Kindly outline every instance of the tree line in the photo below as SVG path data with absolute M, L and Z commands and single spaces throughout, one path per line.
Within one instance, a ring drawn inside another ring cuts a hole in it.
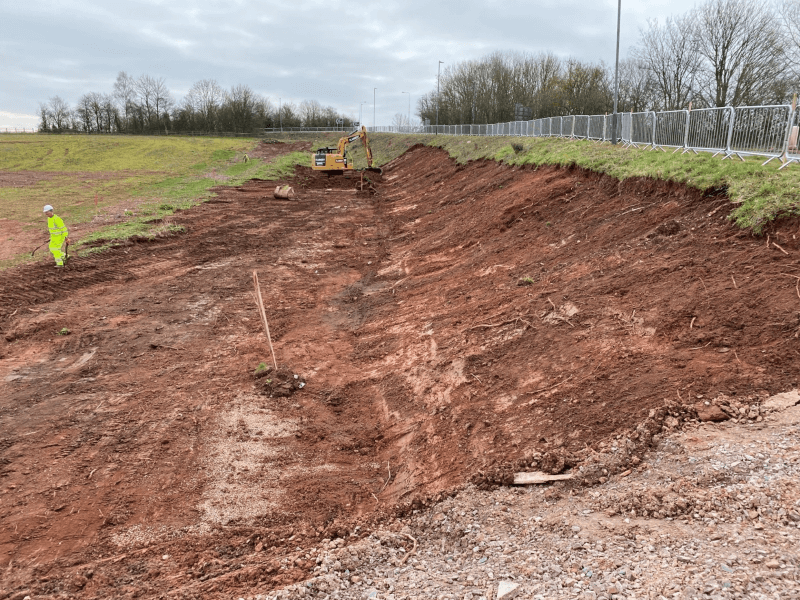
M 650 110 L 663 111 L 707 107 L 768 105 L 791 102 L 800 80 L 800 0 L 777 0 L 771 3 L 757 0 L 707 0 L 685 14 L 661 21 L 649 20 L 628 57 L 620 61 L 618 110 L 622 112 Z M 495 123 L 574 114 L 604 114 L 613 111 L 614 83 L 614 65 L 559 58 L 551 53 L 535 54 L 496 52 L 480 59 L 465 61 L 445 68 L 440 79 L 440 92 L 433 90 L 418 100 L 416 113 L 423 121 L 436 122 L 443 124 Z
M 83 95 L 73 107 L 57 95 L 39 106 L 40 130 L 53 132 L 122 133 L 142 134 L 146 133 L 217 132 L 254 133 L 263 128 L 282 127 L 334 127 L 341 121 L 341 126 L 347 128 L 353 125 L 352 119 L 330 107 L 323 107 L 317 100 L 304 100 L 299 105 L 289 102 L 276 104 L 241 83 L 225 90 L 215 80 L 207 79 L 196 82 L 180 102 L 176 101 L 166 85 L 165 79 L 144 75 L 135 78 L 123 71 L 119 74 L 110 93 L 90 92 Z

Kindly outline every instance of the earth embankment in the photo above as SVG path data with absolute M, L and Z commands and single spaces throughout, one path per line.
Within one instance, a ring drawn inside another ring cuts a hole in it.
M 441 149 L 415 148 L 385 167 L 383 176 L 365 184 L 299 169 L 291 183 L 299 195 L 295 202 L 272 199 L 275 182 L 251 181 L 237 188 L 219 188 L 217 199 L 172 217 L 187 233 L 76 259 L 63 274 L 45 262 L 0 272 L 0 420 L 0 494 L 0 565 L 8 572 L 7 589 L 101 597 L 181 591 L 185 596 L 212 597 L 254 584 L 275 586 L 306 578 L 315 565 L 305 555 L 321 538 L 341 535 L 444 496 L 470 480 L 481 484 L 503 482 L 513 468 L 567 470 L 610 438 L 635 427 L 666 402 L 690 412 L 713 398 L 781 392 L 797 386 L 800 294 L 796 221 L 775 225 L 767 238 L 754 238 L 727 223 L 730 202 L 723 196 L 651 180 L 621 182 L 579 169 L 513 168 L 485 160 L 458 167 Z M 286 396 L 252 374 L 271 358 L 252 293 L 252 271 L 258 271 L 278 362 L 305 384 Z

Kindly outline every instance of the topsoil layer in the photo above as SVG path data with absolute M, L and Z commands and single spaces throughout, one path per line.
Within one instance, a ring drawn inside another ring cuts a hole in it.
M 305 555 L 321 538 L 363 531 L 376 521 L 442 497 L 467 482 L 494 484 L 523 466 L 559 472 L 575 463 L 600 441 L 634 427 L 666 401 L 691 406 L 714 397 L 783 392 L 798 385 L 800 313 L 797 222 L 784 223 L 760 239 L 728 225 L 729 200 L 669 183 L 617 180 L 576 169 L 512 168 L 488 161 L 458 166 L 441 150 L 415 147 L 361 186 L 357 179 L 328 178 L 301 168 L 289 182 L 299 195 L 294 201 L 272 199 L 276 182 L 253 181 L 236 188 L 219 188 L 217 198 L 174 218 L 187 233 L 77 259 L 62 273 L 46 261 L 0 273 L 0 522 L 0 589 L 46 597 L 66 594 L 92 598 L 155 596 L 169 591 L 180 597 L 232 597 L 259 582 L 262 589 L 304 579 L 314 565 Z M 252 271 L 257 270 L 281 378 L 273 384 L 253 371 L 273 361 L 253 295 Z

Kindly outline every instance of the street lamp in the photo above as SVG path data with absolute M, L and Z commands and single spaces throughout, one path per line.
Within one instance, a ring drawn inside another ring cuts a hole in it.
M 410 128 L 410 92 L 401 92 L 401 94 L 408 94 L 409 109 L 408 110 L 408 125 Z
M 368 101 L 364 101 L 360 103 L 359 108 L 360 113 L 359 114 L 359 127 L 363 126 L 363 122 L 362 118 L 363 112 L 363 105 L 368 103 Z
M 438 136 L 439 107 L 440 83 L 440 68 L 444 61 L 438 61 L 437 85 L 437 94 L 436 117 L 436 133 Z
M 376 92 L 377 88 L 374 88 L 373 103 L 373 131 L 377 130 L 376 129 L 375 104 Z
M 280 130 L 282 134 L 282 109 L 281 98 L 279 98 L 279 114 Z
M 618 0 L 618 17 L 617 28 L 616 51 L 615 74 L 615 83 L 613 109 L 612 126 L 612 137 L 611 141 L 613 146 L 617 144 L 618 99 L 619 91 L 619 76 L 618 72 L 619 60 L 620 23 L 621 17 L 621 0 Z

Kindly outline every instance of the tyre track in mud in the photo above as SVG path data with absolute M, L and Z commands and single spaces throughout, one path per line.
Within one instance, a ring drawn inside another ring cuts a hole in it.
M 264 589 L 305 578 L 314 566 L 308 551 L 324 536 L 347 535 L 389 515 L 423 507 L 471 480 L 483 485 L 504 481 L 515 468 L 563 470 L 621 432 L 634 427 L 666 399 L 692 405 L 719 393 L 777 392 L 796 384 L 798 313 L 793 280 L 776 285 L 780 273 L 797 271 L 797 222 L 783 222 L 770 232 L 789 257 L 728 226 L 720 198 L 664 182 L 614 180 L 580 170 L 513 168 L 485 161 L 457 167 L 442 151 L 418 147 L 387 166 L 376 197 L 353 193 L 352 182 L 320 179 L 301 168 L 293 181 L 301 200 L 287 203 L 270 199 L 275 183 L 252 181 L 238 188 L 219 188 L 219 198 L 173 218 L 187 233 L 75 261 L 62 278 L 38 264 L 0 274 L 0 314 L 19 313 L 0 321 L 7 341 L 0 351 L 1 491 L 11 506 L 0 515 L 0 567 L 9 569 L 16 590 L 28 583 L 41 595 L 65 592 L 91 597 L 154 596 L 168 590 L 190 597 L 227 597 L 236 590 Z M 251 294 L 253 269 L 259 272 L 279 361 L 304 376 L 308 385 L 286 400 L 260 394 L 250 372 L 269 356 Z M 53 333 L 64 325 L 74 332 L 62 339 Z M 749 278 L 732 269 L 749 267 L 758 275 Z M 70 298 L 47 288 L 60 283 Z

